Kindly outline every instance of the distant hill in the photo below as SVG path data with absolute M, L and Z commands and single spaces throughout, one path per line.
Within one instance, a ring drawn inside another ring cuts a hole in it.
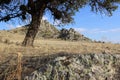
M 59 30 L 51 24 L 45 20 L 42 20 L 41 25 L 39 28 L 39 30 L 36 38 L 42 38 L 40 37 L 47 38 L 52 38 L 55 36 L 53 35 L 58 35 L 59 34 Z M 14 33 L 18 33 L 20 35 L 25 35 L 27 31 L 29 25 L 27 25 L 22 27 L 21 27 L 10 30 L 9 31 L 9 32 Z
M 68 29 L 63 29 L 59 30 L 54 26 L 51 24 L 46 20 L 42 20 L 41 25 L 39 28 L 39 29 L 38 33 L 36 37 L 37 39 L 42 38 L 46 38 L 44 39 L 48 38 L 47 39 L 51 38 L 55 39 L 59 39 L 73 41 L 84 41 L 91 42 L 92 40 L 79 33 L 73 29 L 71 27 L 68 31 Z M 16 34 L 22 36 L 24 35 L 24 37 L 26 33 L 29 25 L 25 25 L 27 26 L 19 27 L 11 30 L 5 31 L 8 33 L 12 34 Z

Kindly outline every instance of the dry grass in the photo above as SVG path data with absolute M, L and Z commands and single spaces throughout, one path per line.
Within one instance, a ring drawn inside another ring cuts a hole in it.
M 12 44 L 10 44 L 0 43 L 0 45 L 3 47 L 0 47 L 0 55 L 4 55 L 4 57 L 6 53 L 7 55 L 18 52 L 20 52 L 24 55 L 40 55 L 42 54 L 43 56 L 43 52 L 45 54 L 50 54 L 62 52 L 73 53 L 103 53 L 101 52 L 114 53 L 112 54 L 116 53 L 120 53 L 120 44 L 104 43 L 97 43 L 81 42 L 72 42 L 68 41 L 54 40 L 49 40 L 39 39 L 41 40 L 36 40 L 34 44 L 34 47 L 23 47 L 19 45 L 16 45 L 16 43 Z M 23 40 L 19 41 L 22 42 L 22 41 Z
M 19 33 L 15 33 L 11 31 L 0 31 L 0 57 L 4 55 L 5 56 L 13 53 L 20 52 L 24 55 L 37 55 L 50 54 L 62 52 L 73 53 L 99 53 L 104 52 L 111 53 L 115 54 L 113 53 L 120 53 L 120 44 L 104 43 L 98 43 L 82 42 L 75 42 L 65 41 L 59 40 L 47 39 L 49 40 L 45 39 L 36 39 L 34 44 L 34 48 L 28 47 L 30 48 L 21 47 L 20 44 L 23 40 L 24 39 L 24 35 L 20 35 Z M 9 43 L 5 42 L 4 42 L 7 38 L 8 42 Z
M 80 54 L 95 53 L 101 53 L 105 52 L 107 53 L 111 53 L 115 54 L 115 53 L 119 54 L 120 52 L 120 44 L 104 43 L 98 43 L 82 42 L 74 42 L 58 40 L 48 39 L 36 39 L 34 45 L 34 47 L 24 47 L 20 46 L 20 44 L 22 41 L 24 37 L 22 35 L 16 34 L 11 33 L 6 31 L 7 32 L 1 32 L 0 35 L 0 63 L 6 62 L 5 61 L 9 58 L 10 58 L 11 54 L 13 56 L 17 54 L 14 53 L 18 53 L 17 55 L 18 55 L 17 62 L 17 66 L 16 68 L 11 70 L 12 71 L 8 71 L 11 72 L 6 75 L 6 79 L 4 80 L 13 80 L 13 78 L 16 78 L 17 80 L 21 80 L 21 74 L 22 70 L 21 63 L 22 63 L 21 61 L 22 55 L 25 56 L 38 56 L 49 55 L 63 52 L 75 54 L 74 53 Z M 9 69 L 15 64 L 11 63 L 10 62 L 11 67 L 9 67 Z M 5 42 L 6 38 L 9 42 Z M 17 52 L 21 52 L 19 53 Z
M 96 43 L 82 42 L 75 42 L 63 41 L 49 40 L 37 40 L 35 46 L 36 44 L 36 49 L 40 49 L 46 52 L 48 51 L 48 53 L 54 52 L 52 53 L 57 52 L 61 52 L 76 53 L 99 53 L 103 52 L 116 53 L 120 53 L 120 45 L 116 44 L 106 43 Z
M 5 75 L 4 80 L 23 80 L 21 79 L 22 73 L 22 57 L 21 53 L 17 53 L 17 65 L 15 69 L 13 68 L 14 64 L 11 63 L 10 66 L 2 73 Z

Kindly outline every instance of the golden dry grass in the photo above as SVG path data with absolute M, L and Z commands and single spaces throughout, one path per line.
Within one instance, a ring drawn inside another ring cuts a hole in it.
M 19 80 L 23 80 L 21 79 L 22 73 L 22 57 L 21 53 L 18 52 L 17 55 L 17 65 L 16 69 L 11 71 L 8 73 L 7 72 L 7 76 L 6 74 L 4 80 L 17 80 L 15 79 Z
M 6 76 L 6 80 L 10 80 L 11 78 L 11 80 L 16 77 L 17 77 L 18 80 L 22 79 L 21 78 L 21 73 L 22 69 L 21 64 L 22 63 L 21 60 L 21 55 L 26 56 L 39 56 L 55 54 L 63 52 L 67 53 L 71 54 L 70 53 L 74 54 L 75 53 L 79 54 L 96 53 L 103 53 L 103 52 L 115 54 L 119 54 L 120 52 L 120 44 L 104 43 L 97 43 L 85 42 L 75 41 L 77 42 L 73 41 L 74 42 L 70 41 L 66 41 L 54 39 L 36 39 L 34 45 L 34 47 L 23 47 L 19 44 L 21 44 L 23 39 L 24 39 L 24 36 L 23 35 L 15 34 L 13 36 L 13 33 L 5 31 L 0 33 L 0 63 L 4 62 L 7 59 L 12 55 L 12 56 L 16 56 L 15 52 L 16 53 L 22 53 L 20 54 L 19 54 L 17 60 L 18 60 L 17 64 L 18 62 L 16 69 L 11 72 L 10 75 Z M 14 65 L 14 62 L 13 64 L 12 61 L 10 65 Z
M 34 45 L 34 47 L 24 47 L 20 46 L 20 45 L 24 38 L 24 35 L 20 35 L 19 33 L 14 33 L 10 31 L 0 31 L 0 62 L 5 58 L 7 58 L 7 56 L 12 55 L 14 53 L 21 52 L 24 57 L 24 55 L 29 56 L 46 55 L 54 54 L 62 52 L 71 53 L 76 53 L 80 54 L 83 53 L 81 54 L 85 53 L 83 54 L 90 53 L 100 53 L 104 52 L 109 53 L 118 53 L 119 55 L 120 51 L 120 44 L 104 43 L 98 43 L 82 42 L 78 41 L 76 42 L 66 41 L 51 39 L 36 39 Z M 9 42 L 6 42 L 7 41 Z
M 14 70 L 9 72 L 11 73 L 7 73 L 7 77 L 6 75 L 5 80 L 13 80 L 14 78 L 20 80 L 21 80 L 21 75 L 22 69 L 21 65 L 22 61 L 21 59 L 21 55 L 26 56 L 39 56 L 48 55 L 64 52 L 71 54 L 70 53 L 74 54 L 75 53 L 79 54 L 96 53 L 104 53 L 102 52 L 117 54 L 115 53 L 119 54 L 120 52 L 120 44 L 104 43 L 97 43 L 81 42 L 72 42 L 68 41 L 56 40 L 48 39 L 50 40 L 44 39 L 46 40 L 42 39 L 38 39 L 40 40 L 35 40 L 34 47 L 23 47 L 19 45 L 14 44 L 16 43 L 8 44 L 4 43 L 0 43 L 1 47 L 0 48 L 0 63 L 4 62 L 8 57 L 12 55 L 13 56 L 17 55 L 13 53 L 17 53 L 19 52 L 22 54 L 18 54 L 17 62 L 17 66 L 16 69 L 12 69 Z M 15 65 L 11 63 L 10 63 L 11 66 Z M 22 40 L 19 41 L 22 42 Z
M 0 48 L 0 54 L 10 54 L 18 52 L 20 52 L 24 55 L 41 55 L 42 53 L 47 54 L 57 53 L 61 52 L 74 53 L 99 53 L 104 52 L 111 53 L 115 54 L 113 53 L 120 53 L 120 46 L 119 44 L 105 43 L 98 43 L 82 42 L 72 42 L 68 41 L 56 40 L 49 40 L 39 39 L 41 40 L 36 40 L 34 44 L 34 47 L 23 47 L 19 45 L 14 44 L 16 43 L 8 44 L 4 43 L 0 43 L 1 47 Z M 22 43 L 22 40 L 21 41 Z

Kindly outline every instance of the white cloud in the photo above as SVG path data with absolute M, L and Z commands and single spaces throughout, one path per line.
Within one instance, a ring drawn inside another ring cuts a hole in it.
M 113 29 L 101 30 L 100 30 L 96 33 L 109 33 L 109 32 L 113 33 L 120 32 L 120 28 L 113 28 Z
M 86 32 L 88 30 L 84 28 L 75 28 L 76 31 L 81 32 Z
M 18 25 L 15 27 L 19 28 L 17 27 L 22 27 L 22 25 Z
M 22 27 L 22 25 L 18 25 L 10 24 L 6 24 L 6 26 L 8 29 L 12 29 L 20 27 Z
M 60 20 L 56 20 L 52 23 L 56 26 L 57 26 L 61 24 L 61 21 Z
M 45 15 L 44 17 L 43 15 L 42 20 L 48 20 L 48 19 Z
M 120 39 L 119 35 L 120 31 L 120 28 L 104 29 L 96 28 L 91 29 L 93 28 L 90 29 L 86 28 L 74 28 L 75 30 L 85 35 L 89 36 L 89 38 L 96 40 L 104 41 L 107 42 L 120 43 Z
M 110 32 L 120 32 L 120 28 L 116 28 L 114 29 L 110 29 Z
M 9 24 L 7 23 L 5 24 L 8 29 L 12 29 L 15 28 L 15 25 Z
M 105 30 L 97 28 L 92 29 L 82 28 L 75 28 L 75 30 L 79 32 L 90 33 L 115 33 L 120 32 L 120 28 L 107 29 Z

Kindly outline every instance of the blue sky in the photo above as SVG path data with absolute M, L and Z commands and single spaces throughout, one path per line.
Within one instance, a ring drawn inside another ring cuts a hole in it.
M 113 14 L 113 16 L 109 17 L 104 15 L 98 14 L 91 12 L 89 8 L 87 7 L 82 9 L 81 9 L 79 13 L 76 13 L 75 17 L 74 15 L 75 23 L 74 25 L 70 25 L 67 27 L 72 27 L 74 28 L 81 33 L 90 38 L 94 40 L 100 40 L 107 41 L 116 42 L 114 43 L 120 42 L 120 9 L 116 10 Z
M 82 9 L 80 9 L 79 13 L 78 11 L 74 17 L 75 22 L 74 24 L 70 24 L 66 26 L 62 27 L 65 28 L 73 28 L 79 32 L 87 37 L 91 38 L 93 40 L 97 40 L 108 41 L 112 42 L 117 43 L 119 42 L 120 44 L 120 9 L 119 9 L 114 12 L 113 11 L 113 16 L 109 17 L 104 15 L 104 14 L 102 15 L 98 13 L 91 12 L 90 9 L 91 8 L 86 7 Z M 0 30 L 5 29 L 11 29 L 17 27 L 21 27 L 19 26 L 26 24 L 24 23 L 18 24 L 19 20 L 18 22 L 14 21 L 16 22 L 13 21 L 11 24 L 11 22 L 5 23 L 1 22 L 0 25 L 1 25 Z M 44 16 L 44 18 L 51 22 L 50 18 L 48 17 L 50 16 Z
M 80 11 L 76 13 L 75 17 L 74 15 L 75 22 L 74 24 L 66 26 L 68 28 L 72 27 L 73 28 L 86 36 L 94 40 L 98 40 L 110 42 L 116 43 L 120 43 L 120 9 L 119 9 L 114 12 L 113 11 L 113 16 L 109 17 L 103 14 L 102 15 L 98 13 L 91 12 L 90 8 L 86 7 L 87 8 L 80 9 Z

